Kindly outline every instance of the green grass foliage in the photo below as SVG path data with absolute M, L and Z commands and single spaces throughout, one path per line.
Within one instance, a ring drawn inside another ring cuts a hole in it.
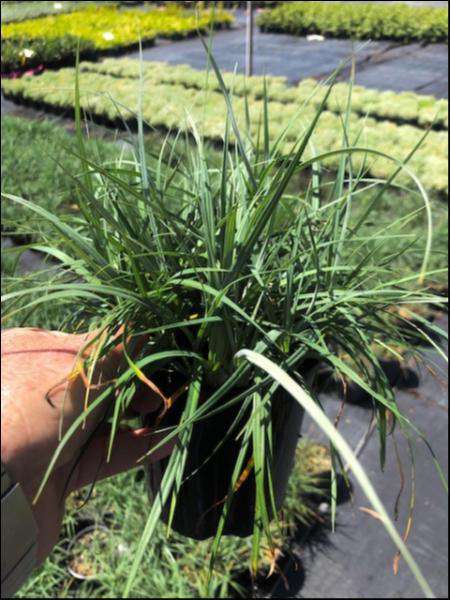
M 2 191 L 7 191 L 37 203 L 51 212 L 62 214 L 73 211 L 76 194 L 77 179 L 71 176 L 80 171 L 80 162 L 72 153 L 74 149 L 74 135 L 60 124 L 48 121 L 35 121 L 6 115 L 1 121 Z M 433 209 L 435 216 L 434 248 L 431 260 L 431 267 L 436 270 L 447 265 L 448 211 L 446 203 L 438 198 L 433 198 Z M 20 230 L 30 237 L 45 226 L 45 222 L 31 217 L 29 213 L 9 202 L 1 201 L 1 216 L 3 228 L 11 233 Z M 377 219 L 387 224 L 395 220 L 400 205 L 405 215 L 418 205 L 415 196 L 406 192 L 386 194 L 376 207 Z M 410 237 L 419 240 L 402 258 L 403 267 L 407 273 L 414 273 L 420 266 L 423 249 L 422 234 L 425 223 L 425 214 L 419 214 L 407 224 Z M 92 137 L 88 143 L 91 153 L 107 161 L 116 157 L 118 146 L 113 133 L 108 138 Z M 146 145 L 149 153 L 163 144 L 158 134 L 147 136 Z M 219 166 L 221 161 L 221 153 L 210 144 L 207 155 Z M 354 208 L 356 221 L 362 214 L 365 203 L 360 201 Z M 6 251 L 3 258 L 5 264 L 8 259 Z M 40 321 L 33 320 L 33 326 Z M 149 154 L 148 161 L 153 161 Z
M 49 598 L 113 598 L 120 597 L 149 509 L 149 503 L 145 480 L 136 481 L 136 473 L 130 473 L 98 484 L 91 500 L 84 508 L 79 509 L 85 494 L 78 494 L 70 499 L 60 542 L 49 559 L 31 578 L 16 597 L 22 598 L 36 597 Z M 136 584 L 135 598 L 196 598 L 207 597 L 208 566 L 210 543 L 193 541 L 174 534 L 167 540 L 165 527 L 161 524 L 143 562 Z M 315 523 L 314 499 L 318 496 L 317 477 L 323 468 L 329 469 L 329 455 L 327 449 L 304 439 L 299 445 L 296 466 L 291 477 L 283 517 L 284 535 L 277 540 L 285 552 L 289 549 L 290 536 L 299 526 L 304 533 L 310 523 Z M 250 579 L 246 567 L 251 549 L 251 541 L 228 537 L 222 541 L 222 553 L 217 562 L 211 587 L 216 598 L 248 597 Z M 67 568 L 71 561 L 67 553 L 67 547 L 82 519 L 94 522 L 109 522 L 111 526 L 108 542 L 97 554 L 87 553 L 85 564 L 99 574 L 97 581 L 77 582 L 68 572 Z M 275 581 L 264 582 L 270 567 L 266 558 L 261 565 L 260 583 L 267 585 Z

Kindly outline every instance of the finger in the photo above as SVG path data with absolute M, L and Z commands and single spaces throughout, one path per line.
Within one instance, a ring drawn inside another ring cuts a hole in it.
M 91 484 L 96 481 L 104 479 L 143 465 L 149 462 L 156 462 L 165 458 L 170 455 L 177 443 L 177 437 L 163 444 L 148 457 L 145 462 L 140 459 L 167 437 L 167 433 L 155 433 L 149 436 L 136 436 L 132 430 L 123 429 L 118 432 L 115 439 L 110 461 L 106 462 L 109 443 L 109 435 L 101 435 L 94 440 L 84 454 L 77 468 L 77 471 L 69 490 L 74 491 L 80 488 Z
M 138 353 L 144 346 L 149 340 L 149 336 L 146 334 L 129 334 L 126 340 L 127 348 L 129 344 L 134 353 Z M 112 352 L 120 356 L 123 354 L 124 348 L 124 343 L 123 338 L 125 327 L 121 326 L 117 332 L 114 337 L 115 340 L 120 340 L 115 347 Z

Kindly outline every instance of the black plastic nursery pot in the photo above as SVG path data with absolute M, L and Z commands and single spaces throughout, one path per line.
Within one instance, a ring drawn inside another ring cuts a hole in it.
M 242 442 L 242 436 L 237 437 L 250 414 L 244 415 L 238 426 L 228 436 L 242 406 L 240 403 L 193 425 L 185 469 L 172 522 L 172 529 L 182 535 L 198 540 L 204 540 L 215 536 L 229 490 L 230 483 Z M 303 411 L 299 404 L 280 388 L 273 396 L 271 402 L 271 415 L 273 438 L 273 450 L 271 471 L 276 509 L 280 509 L 283 502 L 290 474 L 294 463 L 296 446 L 299 439 L 303 416 Z M 253 533 L 255 506 L 255 480 L 250 450 L 241 475 L 235 488 L 223 534 L 246 537 Z M 150 495 L 153 499 L 158 492 L 169 459 L 151 464 L 147 468 Z M 183 408 L 181 397 L 161 422 L 161 427 L 172 426 L 178 422 Z M 168 522 L 170 500 L 163 509 L 162 520 Z M 272 506 L 269 490 L 266 490 L 266 502 L 268 507 Z M 224 404 L 237 395 L 236 393 L 222 399 Z M 206 390 L 202 395 L 206 400 L 211 394 L 211 390 Z

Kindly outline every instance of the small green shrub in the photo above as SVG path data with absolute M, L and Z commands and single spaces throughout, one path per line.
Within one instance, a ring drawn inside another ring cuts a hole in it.
M 405 42 L 418 41 L 428 43 L 448 41 L 448 10 L 443 8 L 411 7 L 401 3 L 384 5 L 380 4 L 356 2 L 352 3 L 330 3 L 310 1 L 306 2 L 287 2 L 276 8 L 262 14 L 258 19 L 258 24 L 264 32 L 281 32 L 295 35 L 320 34 L 330 37 L 380 40 L 384 39 Z

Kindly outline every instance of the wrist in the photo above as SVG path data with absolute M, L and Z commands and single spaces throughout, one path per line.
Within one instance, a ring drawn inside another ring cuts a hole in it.
M 2 531 L 1 590 L 2 598 L 11 597 L 26 580 L 31 573 L 36 563 L 38 534 L 37 524 L 28 500 L 25 495 L 20 484 L 16 482 L 2 462 L 1 477 L 1 497 Z

